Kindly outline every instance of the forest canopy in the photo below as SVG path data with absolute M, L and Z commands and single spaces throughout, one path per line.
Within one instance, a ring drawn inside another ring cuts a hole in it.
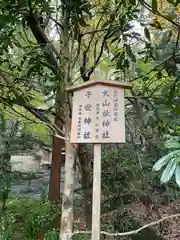
M 27 229 L 37 229 L 27 232 L 33 239 L 37 239 L 47 233 L 47 229 L 59 228 L 61 206 L 56 204 L 57 214 L 52 206 L 53 201 L 61 202 L 60 189 L 60 182 L 62 163 L 62 151 L 69 149 L 66 141 L 69 137 L 72 114 L 72 95 L 67 93 L 67 87 L 92 80 L 111 80 L 121 82 L 128 82 L 132 83 L 132 88 L 125 91 L 126 144 L 104 145 L 102 152 L 102 229 L 114 231 L 127 231 L 138 227 L 153 219 L 161 219 L 164 215 L 164 211 L 169 214 L 173 211 L 171 205 L 176 205 L 178 201 L 180 182 L 180 83 L 180 50 L 179 46 L 180 38 L 180 5 L 179 0 L 96 0 L 49 0 L 0 0 L 0 130 L 0 169 L 1 174 L 0 185 L 0 196 L 3 207 L 2 221 L 4 221 L 5 209 L 7 204 L 7 215 L 9 216 L 7 201 L 10 197 L 12 181 L 22 174 L 13 173 L 10 159 L 12 155 L 17 155 L 26 149 L 33 149 L 33 144 L 52 150 L 52 156 L 49 189 L 45 192 L 46 198 L 38 204 L 39 216 L 31 215 L 32 219 L 23 220 L 24 212 L 19 219 L 15 217 L 16 213 L 11 211 L 16 223 L 28 222 Z M 86 223 L 87 229 L 91 229 L 93 158 L 92 145 L 80 144 L 75 151 L 74 158 L 78 157 L 76 163 L 79 174 L 80 187 L 75 191 L 80 197 L 80 201 L 73 196 L 75 212 L 82 208 L 83 221 Z M 163 232 L 166 226 L 153 229 L 155 235 L 170 236 Z M 47 215 L 47 223 L 44 219 L 36 228 L 35 220 Z M 139 215 L 134 208 L 142 204 L 144 213 Z M 34 207 L 35 203 L 27 205 L 23 202 L 24 209 L 28 210 Z M 7 220 L 5 224 L 8 230 L 11 221 Z M 29 179 L 37 176 L 31 174 Z M 113 221 L 111 215 L 116 214 Z M 10 232 L 15 231 L 10 226 Z

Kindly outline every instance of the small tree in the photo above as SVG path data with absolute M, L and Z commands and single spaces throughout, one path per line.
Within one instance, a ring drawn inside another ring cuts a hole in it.
M 4 211 L 6 207 L 6 202 L 8 198 L 11 187 L 12 175 L 10 159 L 11 158 L 10 151 L 12 141 L 16 135 L 17 130 L 18 126 L 18 122 L 16 121 L 8 121 L 5 119 L 3 114 L 1 114 L 0 117 L 0 145 L 0 172 L 0 198 L 2 202 L 2 210 Z
M 11 184 L 12 176 L 10 162 L 10 156 L 7 152 L 0 154 L 0 198 L 2 202 L 2 211 L 4 211 L 6 207 L 6 201 L 8 198 L 9 193 L 11 189 Z

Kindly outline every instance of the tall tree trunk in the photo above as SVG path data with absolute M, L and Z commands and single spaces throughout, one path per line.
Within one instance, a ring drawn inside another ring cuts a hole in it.
M 81 168 L 82 184 L 84 199 L 84 211 L 86 222 L 87 227 L 90 231 L 92 224 L 92 192 L 93 174 L 93 170 L 92 157 L 88 151 L 87 146 L 86 144 L 80 144 L 79 148 L 79 152 L 78 154 L 80 166 Z
M 64 189 L 63 195 L 62 206 L 61 222 L 60 239 L 62 240 L 71 239 L 71 235 L 73 230 L 73 207 L 74 193 L 75 173 L 75 162 L 77 155 L 77 150 L 76 146 L 73 146 L 70 142 L 66 141 L 65 147 L 66 149 L 66 153 L 65 170 Z
M 75 170 L 75 162 L 77 155 L 77 146 L 72 144 L 68 141 L 66 141 L 65 144 L 66 155 L 65 160 L 65 174 L 64 185 L 62 205 L 61 220 L 60 239 L 63 240 L 71 239 L 71 235 L 73 230 L 73 212 L 74 212 L 73 208 L 74 192 Z M 63 6 L 62 13 L 63 19 L 62 23 L 63 27 L 62 30 L 61 39 L 63 43 L 62 52 L 63 57 L 60 59 L 63 67 L 64 79 L 65 88 L 72 84 L 71 67 L 71 63 L 72 49 L 74 48 L 70 48 L 70 37 L 69 28 L 70 14 L 67 8 Z M 71 107 L 72 99 L 66 91 L 65 93 L 65 98 L 64 111 L 66 119 L 65 124 L 65 133 L 66 139 L 70 139 L 71 125 Z M 70 50 L 71 49 L 71 53 Z
M 60 200 L 60 188 L 61 168 L 61 157 L 62 147 L 64 147 L 64 140 L 61 139 L 56 137 L 57 136 L 53 136 L 52 148 L 52 152 L 51 171 L 50 177 L 49 190 L 48 199 L 51 201 L 56 201 Z M 59 87 L 56 94 L 56 109 L 55 124 L 57 125 L 59 129 L 62 129 L 64 124 L 65 124 L 64 120 L 64 113 L 63 104 L 65 95 L 64 94 L 64 90 Z
M 52 157 L 51 172 L 50 177 L 49 190 L 48 199 L 51 201 L 56 201 L 60 200 L 60 186 L 61 168 L 61 154 L 62 148 L 64 145 L 64 141 L 61 139 L 54 136 L 53 135 L 52 153 Z M 55 124 L 57 124 L 58 126 L 59 121 L 57 115 L 55 118 Z

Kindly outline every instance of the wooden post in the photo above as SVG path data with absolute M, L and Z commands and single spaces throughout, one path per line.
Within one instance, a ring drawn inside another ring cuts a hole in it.
M 130 83 L 119 82 L 113 81 L 107 81 L 99 80 L 97 81 L 88 81 L 84 83 L 69 87 L 66 91 L 73 92 L 73 107 L 72 111 L 71 132 L 71 143 L 90 143 L 94 144 L 94 159 L 93 182 L 93 196 L 92 219 L 92 240 L 100 240 L 100 222 L 101 210 L 100 206 L 101 200 L 101 144 L 118 143 L 125 143 L 125 122 L 124 99 L 124 89 L 132 87 Z
M 93 197 L 92 216 L 92 240 L 100 240 L 100 226 L 101 206 L 101 166 L 101 144 L 94 144 L 94 156 L 93 175 Z
M 73 203 L 75 175 L 75 161 L 77 154 L 77 149 L 73 147 L 73 146 L 70 142 L 66 141 L 66 153 L 65 170 L 64 189 L 62 204 L 61 222 L 60 239 L 63 240 L 70 240 L 72 235 L 72 231 L 73 225 L 72 227 L 73 217 Z

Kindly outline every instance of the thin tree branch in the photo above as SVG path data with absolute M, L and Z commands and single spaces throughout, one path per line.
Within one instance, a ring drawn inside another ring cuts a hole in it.
M 145 225 L 135 230 L 130 231 L 122 233 L 110 233 L 105 231 L 101 231 L 100 234 L 108 236 L 129 236 L 137 234 L 147 228 L 154 226 L 163 222 L 164 221 L 174 218 L 178 218 L 180 217 L 180 213 L 172 215 L 165 217 L 164 217 L 158 220 Z M 76 235 L 77 234 L 91 234 L 91 231 L 75 231 L 72 235 L 71 233 L 71 238 L 72 240 L 72 236 Z
M 80 54 L 81 46 L 81 35 L 79 35 L 77 40 L 78 44 L 77 53 L 73 60 L 72 67 L 73 70 Z
M 57 125 L 52 123 L 50 119 L 42 114 L 41 112 L 34 108 L 34 106 L 29 103 L 23 95 L 21 91 L 19 93 L 18 89 L 16 89 L 11 81 L 6 75 L 3 71 L 4 70 L 0 70 L 0 74 L 1 76 L 9 87 L 10 87 L 12 91 L 15 95 L 16 97 L 21 99 L 23 101 L 20 103 L 15 103 L 22 106 L 28 111 L 36 117 L 41 121 L 45 123 L 55 134 L 55 136 L 62 139 L 66 141 L 68 141 L 70 140 L 65 138 L 65 134 Z M 60 133 L 61 135 L 61 136 L 59 135 Z
M 102 32 L 109 30 L 109 28 L 103 28 L 101 29 L 97 29 L 87 32 L 81 34 L 82 37 L 86 35 L 89 35 L 97 33 Z
M 25 115 L 16 110 L 16 109 L 5 101 L 4 101 L 2 97 L 0 97 L 1 101 L 15 113 L 28 121 L 32 123 L 40 124 L 44 124 L 42 122 L 38 122 L 34 120 L 29 118 Z
M 89 80 L 91 75 L 98 64 L 100 59 L 102 55 L 105 44 L 108 37 L 108 35 L 113 25 L 115 19 L 122 3 L 122 1 L 121 0 L 117 7 L 115 11 L 110 16 L 111 23 L 110 23 L 101 45 L 101 48 L 98 56 L 93 65 L 93 67 L 92 65 L 88 71 L 88 73 L 86 76 L 86 65 L 87 53 L 90 47 L 92 41 L 95 35 L 95 32 L 92 32 L 92 36 L 90 40 L 89 44 L 87 48 L 83 53 L 83 63 L 81 67 L 80 68 L 81 76 L 84 81 L 88 81 Z M 100 19 L 97 24 L 96 27 L 95 31 L 99 29 L 96 28 L 98 28 L 101 20 L 102 20 L 103 14 L 102 14 Z
M 96 66 L 103 62 L 105 60 L 111 57 L 109 56 L 106 57 L 100 61 L 98 63 Z M 77 77 L 73 82 L 73 84 L 80 79 L 81 79 L 81 76 Z M 89 69 L 88 69 L 84 72 L 87 73 L 89 72 L 91 68 Z
M 95 35 L 95 31 L 97 31 L 101 21 L 104 15 L 104 14 L 103 12 L 96 26 L 95 30 L 92 34 L 91 38 L 88 45 L 87 49 L 85 50 L 85 54 L 87 54 L 88 50 L 89 52 L 90 47 Z
M 158 68 L 170 60 L 174 58 L 174 56 L 172 56 L 168 58 L 162 62 L 157 65 L 148 72 L 146 73 L 141 74 L 141 75 L 136 77 L 131 80 L 131 82 L 132 82 L 139 79 L 140 78 L 144 77 L 144 76 L 149 74 L 154 71 L 158 70 Z M 180 56 L 180 54 L 179 54 L 177 55 L 176 56 L 176 57 Z
M 102 56 L 104 47 L 107 39 L 105 38 L 107 37 L 104 37 L 101 47 L 99 54 L 94 64 L 90 69 L 88 73 L 88 79 L 89 79 L 94 70 L 98 64 L 101 57 Z
M 50 15 L 49 14 L 49 18 L 57 24 L 55 25 L 57 25 L 62 29 L 63 29 L 63 25 L 61 24 L 55 19 Z
M 52 71 L 54 73 L 56 73 L 56 67 L 55 69 L 54 65 L 51 64 L 46 61 L 41 60 L 41 63 L 46 67 Z
M 180 27 L 180 25 L 172 20 L 166 16 L 165 16 L 162 14 L 157 10 L 156 13 L 158 15 L 166 20 L 170 22 L 174 25 L 179 29 Z M 140 3 L 147 9 L 151 12 L 152 12 L 152 10 L 151 6 L 147 3 L 141 0 Z
M 59 73 L 60 69 L 60 66 L 57 59 L 59 58 L 59 54 L 57 50 L 50 40 L 48 38 L 46 35 L 44 30 L 42 29 L 32 11 L 27 8 L 22 1 L 18 1 L 18 2 L 20 9 L 19 11 L 23 16 L 26 20 L 35 38 L 38 43 L 42 48 L 46 47 L 46 59 L 52 63 L 50 64 L 56 67 L 56 73 Z M 55 56 L 56 54 L 56 58 Z

